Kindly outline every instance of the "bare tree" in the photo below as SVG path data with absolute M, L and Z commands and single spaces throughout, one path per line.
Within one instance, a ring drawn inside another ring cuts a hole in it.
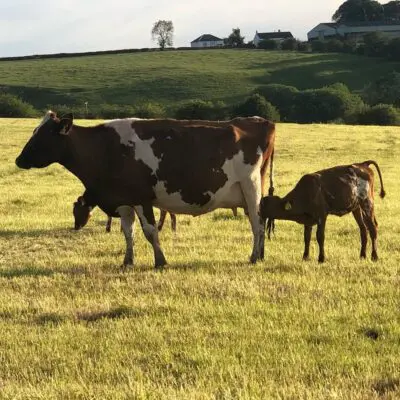
M 154 23 L 151 33 L 152 35 L 152 40 L 157 40 L 160 50 L 164 50 L 168 46 L 172 46 L 173 42 L 173 35 L 174 29 L 172 21 L 160 20 Z

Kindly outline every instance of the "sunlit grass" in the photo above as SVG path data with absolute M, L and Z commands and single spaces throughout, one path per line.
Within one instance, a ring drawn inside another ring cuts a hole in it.
M 41 170 L 20 171 L 13 163 L 37 121 L 29 120 L 1 120 L 0 205 L 0 398 L 11 399 L 51 398 L 102 399 L 148 398 L 189 399 L 279 398 L 284 399 L 396 399 L 400 397 L 400 281 L 399 277 L 400 249 L 398 158 L 400 153 L 400 128 L 278 124 L 276 144 L 276 192 L 281 195 L 289 191 L 303 173 L 334 165 L 375 159 L 381 167 L 387 196 L 383 201 L 376 195 L 376 213 L 379 224 L 378 248 L 380 259 L 377 263 L 359 260 L 359 231 L 352 216 L 328 218 L 326 234 L 327 263 L 318 265 L 316 242 L 312 242 L 312 262 L 302 263 L 302 226 L 288 222 L 278 222 L 274 239 L 266 244 L 266 260 L 253 266 L 247 262 L 251 248 L 250 227 L 242 212 L 235 219 L 227 209 L 200 217 L 178 216 L 178 231 L 173 235 L 167 219 L 160 241 L 170 265 L 161 274 L 153 269 L 152 250 L 137 225 L 135 232 L 136 265 L 132 272 L 121 273 L 118 267 L 123 259 L 124 242 L 116 219 L 110 234 L 105 233 L 105 215 L 97 210 L 88 226 L 78 233 L 72 230 L 72 203 L 84 190 L 79 181 L 58 165 Z

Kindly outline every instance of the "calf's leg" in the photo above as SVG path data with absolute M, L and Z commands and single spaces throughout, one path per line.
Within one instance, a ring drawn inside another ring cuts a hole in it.
M 372 261 L 376 261 L 378 260 L 377 247 L 377 226 L 375 217 L 373 213 L 373 208 L 368 216 L 366 213 L 364 218 L 369 232 L 372 244 L 372 250 L 371 257 Z
M 117 208 L 117 211 L 121 217 L 121 227 L 124 234 L 125 239 L 126 243 L 126 250 L 122 268 L 132 267 L 134 262 L 133 236 L 133 230 L 134 218 L 135 216 L 133 207 L 129 206 L 121 206 Z
M 163 227 L 167 213 L 165 210 L 160 210 L 160 218 L 158 224 L 158 231 L 161 231 Z
M 325 251 L 324 249 L 325 233 L 326 217 L 320 219 L 317 225 L 317 230 L 316 234 L 317 240 L 319 247 L 319 253 L 318 262 L 323 263 L 325 260 Z
M 306 225 L 304 225 L 304 247 L 303 260 L 307 261 L 308 259 L 309 261 L 309 254 L 310 244 L 312 232 L 312 226 Z
M 112 217 L 110 216 L 109 215 L 107 220 L 106 227 L 106 232 L 108 232 L 108 234 L 111 230 L 112 221 Z
M 363 217 L 362 212 L 360 208 L 357 208 L 357 209 L 353 211 L 353 215 L 359 227 L 360 231 L 361 248 L 360 253 L 360 258 L 366 258 L 367 237 L 367 230 Z
M 140 221 L 144 234 L 146 238 L 153 247 L 155 263 L 155 268 L 160 268 L 167 264 L 167 262 L 162 251 L 159 243 L 158 232 L 154 215 L 153 209 L 151 204 L 148 204 L 140 206 L 135 206 L 135 209 Z
M 170 213 L 171 221 L 171 227 L 172 231 L 174 231 L 175 233 L 176 229 L 176 214 Z

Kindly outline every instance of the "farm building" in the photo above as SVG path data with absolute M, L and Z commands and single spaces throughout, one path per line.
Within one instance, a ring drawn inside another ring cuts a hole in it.
M 210 34 L 204 34 L 199 37 L 191 42 L 191 47 L 202 47 L 200 48 L 207 47 L 214 47 L 223 46 L 224 44 L 224 40 Z
M 293 38 L 293 36 L 291 32 L 283 31 L 271 32 L 267 32 L 261 33 L 257 31 L 256 32 L 253 40 L 253 44 L 257 47 L 258 47 L 259 43 L 264 40 L 274 40 L 279 42 L 284 41 L 284 40 Z
M 307 36 L 309 41 L 314 40 L 323 40 L 336 37 L 351 38 L 357 40 L 362 40 L 363 35 L 368 33 L 377 31 L 386 34 L 389 38 L 400 37 L 400 22 L 395 22 L 391 21 L 385 22 L 374 21 L 374 22 L 340 23 L 321 23 L 308 32 Z

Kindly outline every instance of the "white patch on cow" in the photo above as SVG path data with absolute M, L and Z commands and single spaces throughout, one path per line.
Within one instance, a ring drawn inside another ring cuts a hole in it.
M 41 127 L 55 115 L 55 113 L 53 111 L 49 110 L 43 118 L 40 124 L 34 129 L 33 134 L 34 135 L 36 134 Z
M 359 199 L 364 200 L 368 198 L 369 190 L 369 184 L 368 180 L 365 180 L 361 178 L 360 177 L 357 181 L 357 195 Z
M 129 119 L 115 120 L 111 121 L 105 125 L 113 128 L 117 133 L 120 137 L 120 141 L 123 145 L 135 148 L 134 155 L 135 160 L 139 161 L 139 160 L 146 164 L 152 171 L 155 174 L 158 169 L 161 160 L 156 157 L 151 146 L 155 139 L 144 140 L 140 139 L 136 132 L 132 126 L 132 122 L 139 120 L 139 118 L 127 118 Z
M 259 179 L 262 157 L 260 157 L 258 162 L 254 165 L 244 164 L 244 153 L 241 151 L 230 160 L 226 160 L 222 167 L 222 169 L 227 177 L 226 183 L 214 193 L 210 191 L 204 193 L 210 195 L 210 200 L 205 205 L 191 204 L 184 201 L 180 192 L 168 193 L 164 181 L 159 181 L 154 188 L 156 197 L 153 205 L 170 212 L 181 214 L 199 215 L 221 208 L 246 207 L 246 204 L 240 182 L 247 179 L 255 180 Z

